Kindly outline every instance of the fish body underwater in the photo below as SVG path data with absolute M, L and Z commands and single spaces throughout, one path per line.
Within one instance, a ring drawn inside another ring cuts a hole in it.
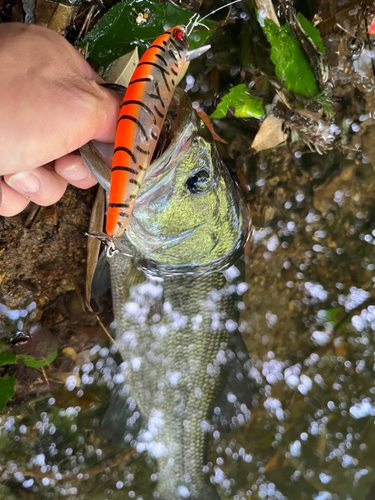
M 109 259 L 116 332 L 115 340 L 123 359 L 122 363 L 126 394 L 134 401 L 145 424 L 136 438 L 138 451 L 146 450 L 158 462 L 158 482 L 152 498 L 163 500 L 219 500 L 220 496 L 210 481 L 207 465 L 208 436 L 218 425 L 239 426 L 250 418 L 251 382 L 249 374 L 250 364 L 247 352 L 237 327 L 238 315 L 237 303 L 242 300 L 233 279 L 240 272 L 231 265 L 240 255 L 248 235 L 249 219 L 238 190 L 225 166 L 219 157 L 211 135 L 196 114 L 187 95 L 177 88 L 169 110 L 170 129 L 164 152 L 150 165 L 125 233 L 115 241 L 119 251 Z M 90 143 L 81 150 L 83 157 L 108 193 L 110 173 L 110 157 L 103 163 L 106 153 L 97 143 Z M 128 421 L 129 427 L 139 415 L 136 411 Z

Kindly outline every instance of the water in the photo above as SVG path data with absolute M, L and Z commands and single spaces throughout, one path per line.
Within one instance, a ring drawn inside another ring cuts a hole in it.
M 291 153 L 284 147 L 252 157 L 248 151 L 256 126 L 232 119 L 220 125 L 220 133 L 227 139 L 234 169 L 241 171 L 249 189 L 247 197 L 253 215 L 254 231 L 251 247 L 246 249 L 244 282 L 240 283 L 240 329 L 252 361 L 252 373 L 258 403 L 254 405 L 250 421 L 232 430 L 215 430 L 210 437 L 207 470 L 222 499 L 354 500 L 374 498 L 375 350 L 375 273 L 374 173 L 372 163 L 373 91 L 360 86 L 373 78 L 370 59 L 364 76 L 354 72 L 354 83 L 335 83 L 336 92 L 353 99 L 337 116 L 337 123 L 345 132 L 347 149 L 329 151 L 324 155 L 310 152 L 301 142 L 291 145 Z M 156 462 L 141 451 L 133 450 L 131 441 L 111 440 L 102 424 L 113 391 L 124 382 L 116 369 L 122 360 L 92 316 L 84 313 L 67 270 L 70 266 L 82 289 L 84 267 L 83 238 L 75 241 L 66 229 L 83 224 L 74 214 L 76 197 L 83 207 L 91 202 L 73 190 L 59 206 L 63 237 L 52 230 L 47 217 L 27 233 L 41 249 L 48 239 L 37 241 L 37 235 L 47 235 L 55 252 L 64 239 L 68 242 L 60 267 L 35 277 L 26 265 L 21 283 L 4 282 L 7 294 L 1 305 L 5 336 L 21 331 L 35 335 L 32 347 L 27 339 L 15 345 L 48 356 L 57 346 L 59 355 L 51 368 L 36 369 L 17 364 L 16 396 L 0 416 L 0 497 L 6 500 L 56 498 L 100 500 L 149 497 L 157 478 Z M 246 19 L 236 28 L 228 26 L 209 61 L 221 65 L 222 75 L 215 68 L 208 76 L 193 70 L 186 80 L 194 96 L 199 96 L 210 113 L 216 88 L 224 88 L 237 61 L 225 63 L 222 45 L 231 52 L 238 40 L 235 30 L 240 26 L 242 38 L 247 36 Z M 8 247 L 15 257 L 24 251 L 27 239 L 19 216 L 16 220 L 18 248 L 10 242 Z M 337 41 L 344 46 L 345 35 Z M 42 321 L 42 330 L 34 322 Z

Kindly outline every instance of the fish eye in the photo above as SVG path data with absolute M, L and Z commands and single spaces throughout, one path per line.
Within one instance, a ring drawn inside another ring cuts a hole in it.
M 202 169 L 195 173 L 187 179 L 186 183 L 186 187 L 187 191 L 193 194 L 198 194 L 204 192 L 207 188 L 209 184 L 210 180 L 209 174 L 206 170 Z

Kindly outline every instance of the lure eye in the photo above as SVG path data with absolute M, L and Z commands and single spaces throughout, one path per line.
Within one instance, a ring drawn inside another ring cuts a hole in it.
M 209 174 L 206 170 L 202 169 L 197 172 L 186 180 L 186 187 L 187 191 L 193 194 L 198 194 L 204 192 L 207 188 L 209 184 L 210 180 L 209 178 Z
M 177 31 L 176 33 L 176 37 L 178 40 L 182 40 L 184 37 L 184 33 L 183 35 L 182 31 Z

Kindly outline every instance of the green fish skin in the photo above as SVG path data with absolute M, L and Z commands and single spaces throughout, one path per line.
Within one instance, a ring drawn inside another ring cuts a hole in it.
M 234 279 L 239 273 L 232 265 L 239 255 L 248 236 L 249 221 L 237 188 L 219 157 L 210 134 L 195 113 L 186 94 L 177 89 L 169 111 L 169 117 L 172 127 L 167 148 L 150 166 L 125 232 L 115 243 L 120 251 L 109 259 L 117 344 L 123 359 L 122 368 L 128 392 L 135 402 L 145 424 L 132 441 L 139 451 L 145 450 L 158 461 L 158 482 L 152 498 L 160 500 L 219 500 L 220 496 L 210 479 L 207 463 L 207 438 L 219 424 L 240 425 L 250 418 L 249 403 L 250 383 L 248 354 L 236 326 L 239 314 L 235 303 L 241 300 Z M 81 154 L 108 192 L 110 160 L 99 144 L 86 145 Z M 242 402 L 234 390 L 238 383 L 245 397 Z M 230 401 L 231 409 L 227 416 L 223 407 Z M 124 434 L 131 432 L 124 423 Z

